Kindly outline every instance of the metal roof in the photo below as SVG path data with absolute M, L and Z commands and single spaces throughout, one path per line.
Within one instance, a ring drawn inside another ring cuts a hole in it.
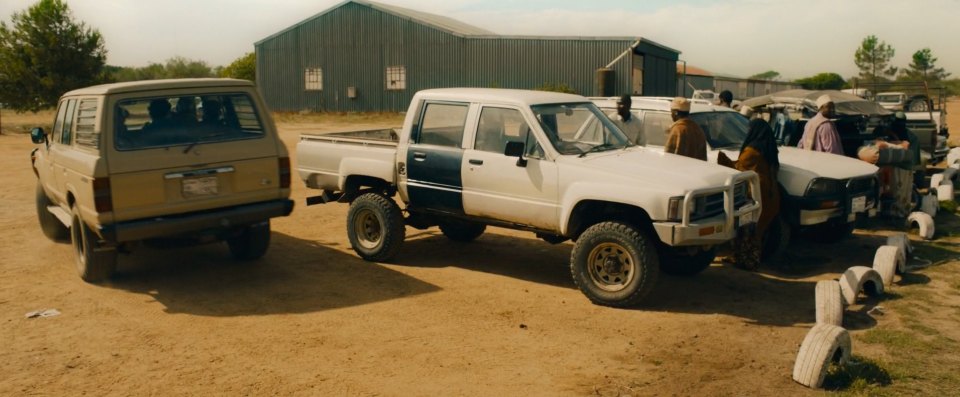
M 78 89 L 67 92 L 63 96 L 84 95 L 100 95 L 150 90 L 192 88 L 223 87 L 254 87 L 253 83 L 247 80 L 220 78 L 185 78 L 183 79 L 167 79 L 135 81 L 107 84 L 97 85 Z
M 307 22 L 311 21 L 346 5 L 352 3 L 376 9 L 383 12 L 446 32 L 460 37 L 473 36 L 496 36 L 496 33 L 447 17 L 401 7 L 363 0 L 347 0 L 318 13 L 255 43 L 257 45 L 289 31 Z

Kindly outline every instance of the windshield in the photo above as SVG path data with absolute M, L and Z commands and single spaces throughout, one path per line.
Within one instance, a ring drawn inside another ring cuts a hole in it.
M 612 150 L 626 147 L 631 145 L 624 134 L 592 103 L 569 103 L 565 104 L 536 105 L 531 108 L 541 127 L 548 137 L 552 145 L 560 154 L 567 155 L 581 154 L 591 151 Z
M 726 111 L 724 112 L 714 112 L 692 113 L 689 117 L 700 126 L 703 131 L 710 146 L 715 149 L 724 148 L 740 148 L 748 133 L 748 120 L 738 113 Z
M 875 98 L 877 102 L 891 103 L 895 103 L 900 101 L 900 96 L 898 95 L 879 95 Z
M 198 93 L 172 96 L 150 97 L 122 100 L 116 104 L 114 128 L 116 146 L 118 150 L 132 150 L 235 140 L 259 138 L 263 136 L 265 131 L 252 100 L 247 94 L 212 94 Z

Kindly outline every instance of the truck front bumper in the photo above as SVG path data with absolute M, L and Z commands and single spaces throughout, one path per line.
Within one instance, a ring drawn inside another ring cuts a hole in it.
M 671 246 L 689 246 L 721 244 L 735 238 L 738 228 L 757 222 L 761 212 L 761 201 L 758 194 L 754 194 L 753 201 L 734 209 L 734 188 L 737 183 L 746 180 L 750 185 L 750 192 L 760 192 L 759 177 L 753 171 L 734 176 L 727 180 L 723 187 L 690 191 L 685 195 L 683 205 L 683 218 L 681 222 L 659 221 L 653 222 L 653 226 L 660 240 L 664 243 Z M 689 220 L 695 197 L 718 192 L 724 192 L 724 213 L 713 217 L 694 221 Z
M 127 221 L 102 226 L 99 231 L 102 238 L 107 242 L 116 243 L 163 237 L 169 237 L 207 230 L 221 230 L 261 222 L 274 217 L 287 216 L 292 212 L 294 201 L 287 199 L 269 201 L 190 213 Z

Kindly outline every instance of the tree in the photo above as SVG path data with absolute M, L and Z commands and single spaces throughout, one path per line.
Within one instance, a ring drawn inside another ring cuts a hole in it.
M 938 81 L 946 79 L 951 74 L 946 72 L 944 68 L 936 68 L 935 63 L 939 60 L 932 55 L 932 51 L 928 48 L 924 48 L 915 52 L 912 57 L 912 61 L 905 73 L 908 79 L 913 80 L 929 82 Z
M 894 77 L 898 68 L 888 65 L 895 54 L 895 50 L 889 45 L 882 41 L 879 41 L 876 36 L 870 35 L 863 40 L 860 47 L 855 51 L 855 64 L 860 70 L 860 78 L 866 83 L 875 83 Z
M 780 73 L 776 71 L 770 70 L 765 72 L 756 74 L 749 77 L 749 79 L 766 80 L 776 80 L 780 77 Z
M 110 80 L 116 82 L 159 79 L 212 77 L 216 75 L 213 70 L 206 62 L 198 60 L 191 60 L 180 56 L 176 56 L 167 60 L 164 64 L 152 63 L 144 67 L 116 67 L 112 66 L 108 67 L 110 74 Z
M 103 80 L 106 55 L 103 38 L 98 30 L 89 28 L 82 22 L 74 22 L 67 4 L 60 0 L 41 0 L 25 11 L 13 13 L 9 27 L 5 22 L 0 22 L 0 102 L 17 111 L 35 111 L 54 106 L 63 92 L 98 83 Z
M 815 90 L 839 90 L 844 86 L 845 82 L 843 78 L 838 73 L 825 72 L 827 73 L 820 73 L 811 77 L 796 80 L 795 83 L 800 84 L 804 89 Z
M 221 77 L 225 77 L 255 81 L 256 77 L 256 58 L 255 53 L 250 52 L 233 61 L 232 63 L 221 70 L 219 74 Z

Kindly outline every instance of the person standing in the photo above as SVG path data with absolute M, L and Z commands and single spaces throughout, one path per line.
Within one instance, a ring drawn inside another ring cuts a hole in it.
M 732 108 L 732 104 L 733 98 L 732 92 L 728 90 L 723 90 L 719 95 L 719 101 L 718 105 L 724 107 L 728 108 Z
M 755 119 L 749 122 L 749 132 L 742 145 L 739 156 L 736 161 L 731 160 L 722 151 L 718 156 L 718 164 L 744 171 L 753 171 L 757 173 L 760 181 L 760 192 L 762 207 L 760 216 L 754 228 L 738 234 L 734 243 L 735 261 L 736 265 L 749 270 L 754 270 L 759 267 L 762 249 L 762 240 L 768 228 L 777 218 L 780 207 L 780 194 L 777 176 L 780 167 L 777 143 L 772 130 L 767 122 L 761 119 Z
M 817 115 L 809 120 L 805 125 L 803 134 L 798 144 L 798 148 L 809 150 L 831 153 L 840 155 L 844 154 L 839 134 L 835 124 L 831 119 L 835 114 L 835 105 L 828 95 L 822 95 L 816 101 L 816 105 L 819 109 Z
M 671 153 L 706 161 L 706 139 L 703 130 L 693 121 L 689 117 L 691 103 L 687 98 L 677 97 L 671 103 L 671 115 L 674 122 L 670 127 L 664 150 L 667 153 Z
M 641 122 L 631 114 L 632 100 L 631 95 L 623 95 L 617 102 L 617 115 L 612 121 L 616 124 L 632 143 L 641 146 L 645 146 L 646 142 L 645 135 L 642 128 Z

